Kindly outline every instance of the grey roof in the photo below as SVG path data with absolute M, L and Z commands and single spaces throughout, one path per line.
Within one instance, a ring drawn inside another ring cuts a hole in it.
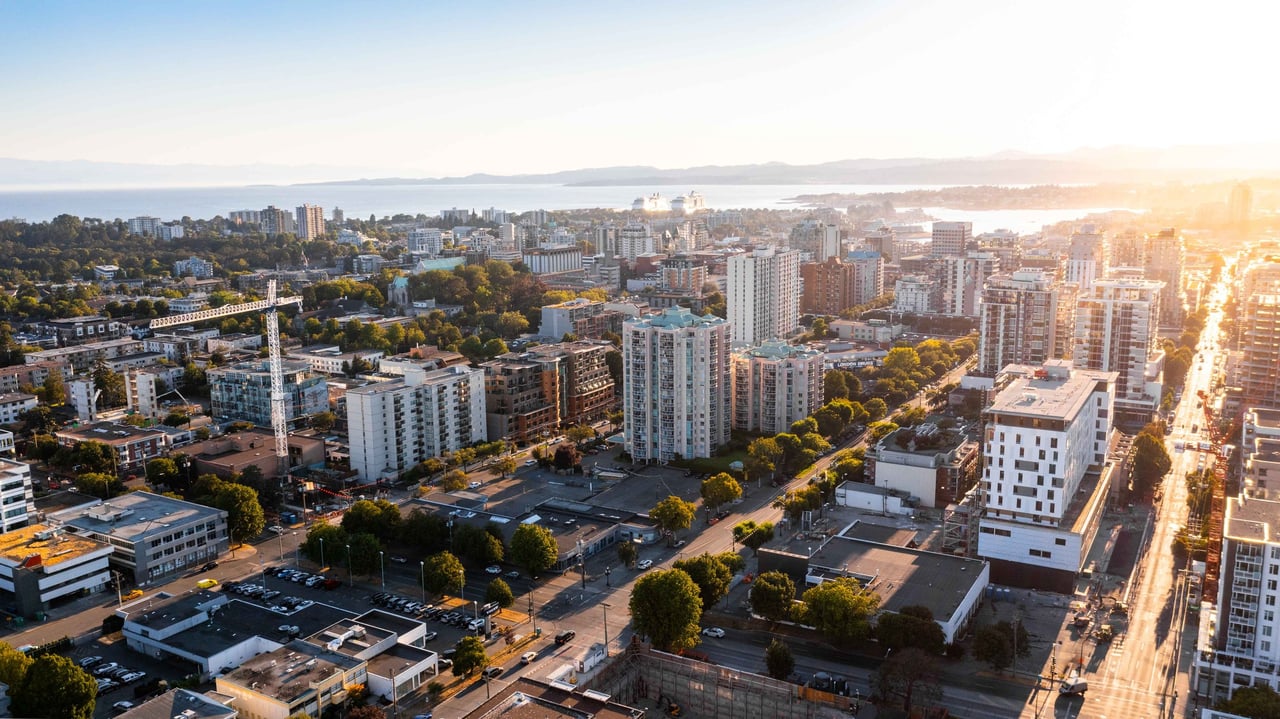
M 220 517 L 224 523 L 227 515 L 225 511 L 170 497 L 140 491 L 129 493 L 97 504 L 57 512 L 51 518 L 84 532 L 94 532 L 132 542 L 169 533 L 172 527 L 184 527 L 192 523 L 216 520 Z
M 981 575 L 985 562 L 956 556 L 892 546 L 837 535 L 822 545 L 809 561 L 812 572 L 830 577 L 853 576 L 880 596 L 882 610 L 897 612 L 908 606 L 927 606 L 938 621 L 947 621 L 952 617 Z
M 1280 522 L 1280 502 L 1256 498 L 1247 498 L 1242 495 L 1227 500 L 1225 535 L 1232 539 L 1258 543 L 1280 541 L 1275 532 L 1276 525 Z
M 181 716 L 196 719 L 224 719 L 238 715 L 236 709 L 223 703 L 232 698 L 210 692 L 211 696 L 180 688 L 168 691 L 129 710 L 119 716 L 125 719 L 170 719 Z M 194 714 L 183 714 L 189 711 Z

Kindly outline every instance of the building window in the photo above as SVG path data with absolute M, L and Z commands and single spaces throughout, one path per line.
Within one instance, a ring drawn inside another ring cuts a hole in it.
M 1051 553 L 1047 551 L 1036 549 L 1030 549 L 1028 553 L 1032 556 L 1043 558 L 1051 558 Z
M 1066 546 L 1066 539 L 1064 538 L 1055 538 L 1055 544 L 1058 546 Z

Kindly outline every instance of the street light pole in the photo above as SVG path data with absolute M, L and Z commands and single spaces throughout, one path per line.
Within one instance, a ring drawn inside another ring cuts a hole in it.
M 324 541 L 323 536 L 317 539 L 319 539 L 321 558 L 321 572 L 325 571 L 326 564 L 325 560 Z
M 425 561 L 420 559 L 420 585 L 422 592 L 422 601 L 424 605 L 426 603 L 425 598 Z
M 606 659 L 609 655 L 609 639 L 607 621 L 607 610 L 611 605 L 604 601 L 601 605 L 603 615 L 604 643 L 606 650 Z
M 351 557 L 351 549 L 349 544 L 345 544 L 346 548 L 348 560 L 349 580 L 349 586 L 354 586 L 354 582 L 353 567 Z
M 379 553 L 380 560 L 381 580 L 381 587 L 385 590 L 385 567 L 384 552 L 380 550 Z
M 606 583 L 607 587 L 611 587 L 610 575 L 611 573 L 611 566 L 606 566 L 605 572 L 606 578 Z
M 295 568 L 300 568 L 300 544 L 295 543 Z M 296 537 L 296 532 L 290 532 L 291 537 Z

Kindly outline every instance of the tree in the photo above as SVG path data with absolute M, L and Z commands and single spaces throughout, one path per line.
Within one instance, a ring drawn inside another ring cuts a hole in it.
M 446 473 L 441 480 L 440 485 L 443 490 L 447 492 L 458 491 L 464 489 L 468 486 L 468 478 L 465 472 L 459 469 L 453 469 Z
M 747 464 L 750 475 L 757 477 L 767 474 L 772 478 L 774 472 L 784 456 L 783 449 L 773 437 L 762 437 L 754 440 L 748 445 L 748 457 Z
M 320 563 L 322 567 L 326 566 L 330 558 L 337 556 L 336 553 L 348 542 L 348 533 L 341 527 L 321 522 L 313 524 L 308 530 L 306 539 L 303 545 L 303 552 L 313 561 Z
M 796 594 L 795 584 L 787 574 L 779 571 L 772 571 L 759 574 L 752 583 L 749 600 L 754 613 L 774 622 L 786 620 L 790 617 Z
M 24 652 L 20 652 L 7 643 L 0 642 L 0 681 L 12 688 L 19 687 L 33 661 L 31 657 Z
M 358 500 L 344 514 L 341 525 L 349 534 L 368 533 L 386 542 L 396 535 L 401 519 L 399 507 L 393 503 L 383 499 L 376 500 Z
M 485 602 L 497 602 L 500 607 L 505 608 L 510 607 L 514 602 L 514 595 L 509 585 L 501 578 L 496 578 L 490 581 L 486 589 Z
M 386 719 L 386 713 L 380 708 L 373 705 L 361 705 L 350 709 L 346 715 L 346 719 Z
M 554 452 L 552 461 L 557 470 L 571 470 L 580 465 L 581 457 L 575 445 L 566 441 L 557 446 Z
M 862 404 L 868 414 L 868 418 L 872 421 L 877 421 L 886 416 L 888 409 L 886 402 L 881 398 L 877 397 L 873 397 Z
M 163 484 L 167 486 L 175 479 L 179 477 L 179 470 L 176 463 L 171 458 L 157 458 L 149 461 L 146 465 L 145 473 L 148 483 L 155 485 Z
M 703 609 L 698 586 L 686 572 L 678 570 L 663 570 L 646 574 L 636 581 L 632 591 L 629 603 L 634 629 L 636 633 L 649 639 L 656 648 L 665 651 L 674 651 L 693 647 L 699 642 L 699 620 Z
M 789 647 L 779 639 L 774 638 L 766 649 L 765 654 L 765 661 L 768 675 L 775 679 L 784 680 L 791 675 L 795 666 L 794 657 Z
M 99 358 L 95 363 L 91 376 L 95 390 L 101 392 L 97 403 L 100 408 L 108 409 L 124 405 L 126 401 L 126 396 L 124 380 L 122 375 L 110 369 L 105 359 Z
M 696 506 L 692 503 L 686 501 L 675 495 L 670 495 L 652 508 L 649 512 L 649 516 L 665 532 L 669 534 L 689 528 L 695 516 Z
M 905 607 L 898 613 L 886 612 L 879 617 L 876 627 L 876 638 L 881 645 L 889 649 L 898 650 L 911 647 L 917 648 L 934 655 L 941 654 L 945 648 L 945 635 L 928 608 L 920 606 Z
M 1154 488 L 1171 469 L 1172 463 L 1164 444 L 1163 438 L 1159 438 L 1145 431 L 1136 436 L 1133 443 L 1133 474 L 1134 490 L 1139 493 L 1144 493 Z
M 743 492 L 742 488 L 735 478 L 727 473 L 720 472 L 703 481 L 701 485 L 701 495 L 705 503 L 709 508 L 714 509 L 739 499 Z
M 870 633 L 868 618 L 874 615 L 879 605 L 879 596 L 862 588 L 855 579 L 843 577 L 826 581 L 805 591 L 801 598 L 804 604 L 802 621 L 835 641 L 848 642 L 860 640 Z
M 51 432 L 61 424 L 55 419 L 52 410 L 48 406 L 41 404 L 23 412 L 19 417 L 26 431 L 33 434 L 41 434 Z
M 227 525 L 231 540 L 236 543 L 241 543 L 262 533 L 265 526 L 265 516 L 256 491 L 250 487 L 236 483 L 224 482 L 218 488 L 214 497 L 213 506 L 228 513 Z
M 761 546 L 774 538 L 775 534 L 775 528 L 773 522 L 766 522 L 758 523 L 753 520 L 746 520 L 735 525 L 732 531 L 734 540 L 756 552 Z
M 77 491 L 104 499 L 110 498 L 123 489 L 123 485 L 117 477 L 97 472 L 88 472 L 77 475 L 74 481 Z
M 610 423 L 611 427 L 615 429 L 623 424 L 625 417 L 625 413 L 621 410 L 614 410 L 607 413 L 606 418 Z
M 426 558 L 422 571 L 425 588 L 435 594 L 442 594 L 447 590 L 462 588 L 465 580 L 465 570 L 461 562 L 451 553 L 447 551 L 442 551 Z
M 47 376 L 40 389 L 40 393 L 42 397 L 43 404 L 52 406 L 63 404 L 66 400 L 66 390 L 62 375 L 60 371 L 52 371 Z
M 385 558 L 379 555 L 383 548 L 377 537 L 370 533 L 363 532 L 350 535 L 347 545 L 350 549 L 349 553 L 350 569 L 354 574 L 369 576 L 383 569 L 382 562 Z
M 493 468 L 504 478 L 508 475 L 514 473 L 517 468 L 517 463 L 515 459 L 509 456 L 504 456 L 495 461 Z
M 568 428 L 565 432 L 565 436 L 571 441 L 576 444 L 581 444 L 596 438 L 596 431 L 590 425 L 584 424 L 577 424 Z
M 70 659 L 56 654 L 46 654 L 34 660 L 13 695 L 12 711 L 15 716 L 32 717 L 46 717 L 50 719 L 92 719 L 97 688 L 93 678 Z
M 870 442 L 873 444 L 878 442 L 886 436 L 900 427 L 895 423 L 881 420 L 872 422 L 869 426 L 870 434 Z
M 698 587 L 702 606 L 705 610 L 711 608 L 727 594 L 734 573 L 716 557 L 707 553 L 698 556 L 678 561 L 673 564 L 674 569 L 683 571 L 690 576 Z
M 943 698 L 937 657 L 921 649 L 910 647 L 893 653 L 882 665 L 875 677 L 875 684 L 881 697 L 887 702 L 891 698 L 901 699 L 901 703 L 893 702 L 906 712 L 910 712 L 916 705 L 934 706 Z
M 995 670 L 1000 671 L 1011 665 L 1014 657 L 1012 643 L 1009 635 L 995 626 L 985 626 L 976 632 L 973 645 L 973 658 L 989 663 Z
M 322 432 L 326 432 L 332 429 L 337 420 L 337 416 L 333 412 L 327 411 L 323 411 L 312 416 L 311 421 L 311 426 Z
M 482 640 L 475 636 L 466 636 L 458 643 L 453 662 L 452 673 L 456 676 L 468 676 L 476 670 L 482 670 L 490 664 Z
M 519 525 L 514 532 L 510 541 L 510 555 L 513 562 L 522 567 L 535 579 L 545 570 L 555 565 L 559 557 L 558 546 L 552 533 L 546 528 L 536 524 L 528 523 Z
M 174 411 L 166 415 L 161 424 L 171 427 L 180 427 L 190 422 L 190 416 L 182 412 Z
M 116 467 L 117 456 L 114 449 L 102 442 L 94 441 L 82 441 L 75 444 L 74 455 L 74 463 L 79 465 L 78 471 L 108 473 L 114 476 L 118 473 Z
M 617 546 L 617 550 L 619 561 L 625 566 L 630 567 L 634 565 L 638 558 L 638 551 L 634 543 L 630 541 L 620 541 Z
M 1213 708 L 1221 711 L 1248 717 L 1252 719 L 1280 719 L 1280 694 L 1271 688 L 1269 684 L 1263 682 L 1252 686 L 1236 688 L 1229 700 L 1220 703 Z
M 451 464 L 462 467 L 464 471 L 476 458 L 476 453 L 474 449 L 470 448 L 460 448 L 452 453 L 451 458 Z

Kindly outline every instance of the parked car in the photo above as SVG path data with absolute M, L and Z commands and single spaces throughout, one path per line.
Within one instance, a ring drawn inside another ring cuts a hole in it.
M 505 577 L 509 579 L 517 579 L 520 577 L 520 573 L 516 570 L 511 570 L 506 573 Z
M 201 567 L 201 571 L 210 571 L 218 566 L 217 560 L 208 562 Z
M 120 666 L 117 662 L 112 662 L 103 664 L 94 668 L 93 673 L 96 676 L 102 677 Z
M 483 672 L 483 678 L 490 679 L 500 676 L 503 672 L 504 668 L 500 666 L 489 666 Z
M 701 634 L 708 637 L 717 638 L 722 638 L 725 636 L 725 632 L 722 628 L 714 627 L 707 627 L 702 630 Z
M 122 714 L 134 708 L 135 704 L 129 701 L 118 701 L 113 704 L 112 707 L 113 712 L 117 714 Z
M 502 573 L 501 568 L 497 565 L 489 565 L 485 570 L 487 574 L 494 575 L 498 575 Z
M 521 655 L 521 664 L 526 665 L 531 663 L 538 658 L 537 652 L 532 651 L 528 651 Z
M 654 563 L 651 559 L 645 559 L 638 562 L 636 566 L 641 571 L 650 569 Z
M 101 661 L 102 657 L 98 656 L 88 656 L 90 657 L 85 657 L 79 660 L 78 665 L 82 668 L 88 668 Z
M 430 642 L 438 637 L 438 633 L 433 631 L 425 634 L 423 638 L 423 642 Z
M 119 677 L 122 684 L 130 684 L 141 680 L 146 677 L 146 673 L 139 671 L 137 672 L 132 672 Z
M 468 486 L 469 489 L 479 489 L 482 485 L 482 483 L 478 481 L 471 481 Z

